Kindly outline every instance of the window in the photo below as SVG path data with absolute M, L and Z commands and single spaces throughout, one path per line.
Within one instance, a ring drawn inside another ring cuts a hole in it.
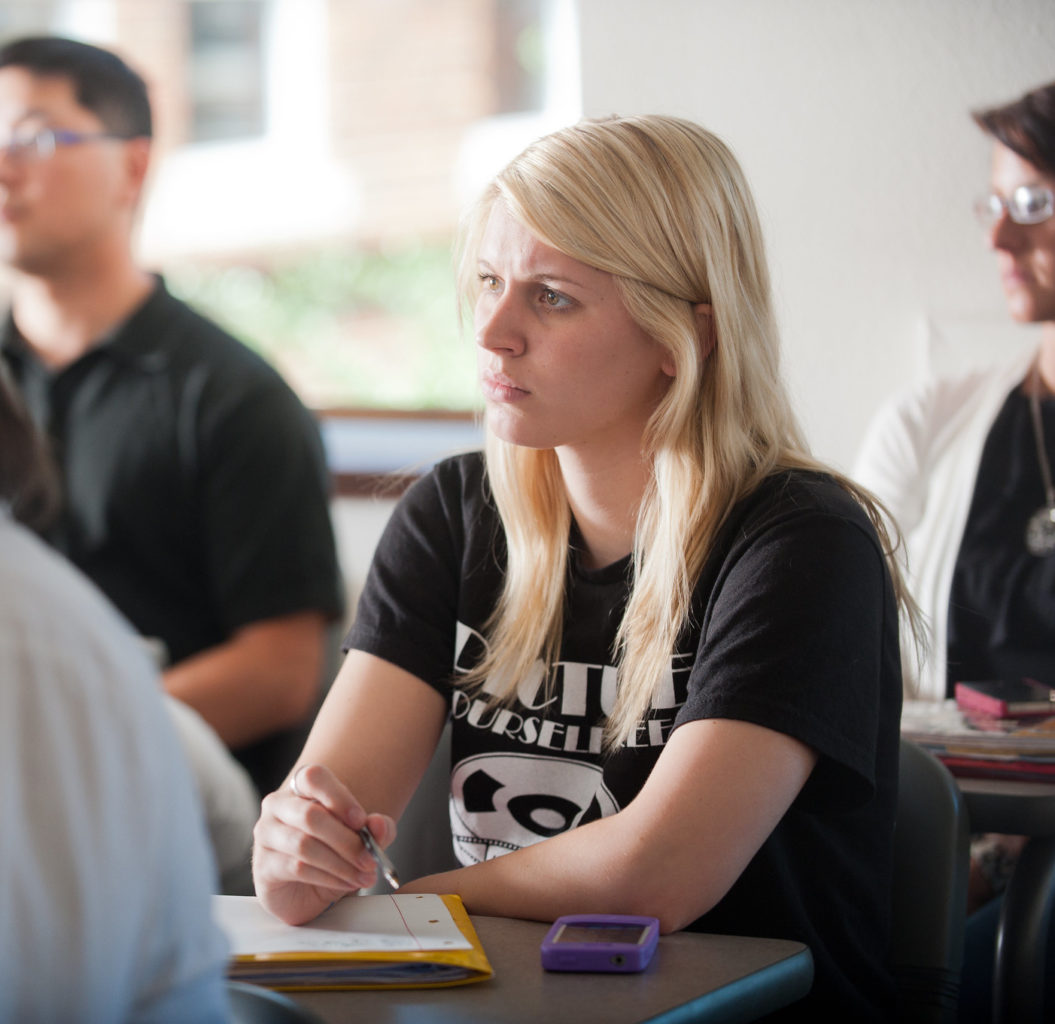
M 498 95 L 498 110 L 502 113 L 515 113 L 540 110 L 544 104 L 546 53 L 544 33 L 544 3 L 540 0 L 505 0 L 496 7 L 496 84 Z
M 185 261 L 166 269 L 166 280 L 173 292 L 188 300 L 267 356 L 309 405 L 320 410 L 343 407 L 395 409 L 473 409 L 478 401 L 474 369 L 475 351 L 470 337 L 459 332 L 454 296 L 449 243 L 414 244 L 409 240 L 388 249 L 342 242 L 307 252 L 275 256 L 259 267 L 244 265 L 211 266 Z
M 5 0 L 0 6 L 0 39 L 5 40 L 18 36 L 46 31 L 55 16 L 55 8 L 59 5 L 53 0 Z
M 189 5 L 189 55 L 186 84 L 190 109 L 191 139 L 196 142 L 260 136 L 264 130 L 264 20 L 267 5 L 259 0 L 193 0 Z
M 263 352 L 315 409 L 472 410 L 479 405 L 472 338 L 459 332 L 450 249 L 461 208 L 495 170 L 531 139 L 578 116 L 577 53 L 572 0 L 347 0 L 339 5 L 316 0 L 190 1 L 209 29 L 205 68 L 221 67 L 220 80 L 237 77 L 222 73 L 227 60 L 214 55 L 253 50 L 263 63 L 264 133 L 253 139 L 231 125 L 205 139 L 198 130 L 165 158 L 143 234 L 173 289 Z
M 118 0 L 0 3 L 0 16 L 32 15 L 32 31 L 58 31 L 114 48 L 143 73 L 151 90 L 157 133 L 154 164 L 138 242 L 144 263 L 162 271 L 171 287 L 274 362 L 308 404 L 318 409 L 439 410 L 473 411 L 478 405 L 472 334 L 459 331 L 450 249 L 461 210 L 494 171 L 532 139 L 579 116 L 578 51 L 573 0 L 151 0 L 149 4 Z

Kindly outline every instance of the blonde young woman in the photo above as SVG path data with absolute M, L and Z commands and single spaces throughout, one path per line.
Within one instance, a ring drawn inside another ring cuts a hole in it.
M 885 966 L 901 688 L 896 587 L 866 499 L 809 459 L 782 387 L 767 268 L 754 206 L 741 170 L 722 141 L 690 122 L 665 116 L 586 121 L 538 141 L 500 173 L 471 212 L 461 254 L 461 290 L 472 307 L 487 420 L 487 451 L 447 460 L 409 490 L 380 542 L 339 676 L 286 787 L 266 798 L 256 832 L 255 883 L 264 905 L 288 923 L 306 922 L 337 898 L 374 882 L 374 866 L 354 831 L 365 823 L 382 843 L 388 843 L 448 718 L 453 722 L 450 812 L 460 869 L 410 882 L 405 890 L 460 893 L 470 912 L 548 920 L 567 912 L 635 912 L 657 916 L 666 931 L 684 928 L 794 937 L 810 944 L 817 968 L 807 1009 L 836 1008 L 856 1021 L 887 1018 L 893 991 Z

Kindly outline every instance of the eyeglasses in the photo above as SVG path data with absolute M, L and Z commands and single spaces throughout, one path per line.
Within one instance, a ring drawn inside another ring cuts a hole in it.
M 14 134 L 6 144 L 0 145 L 0 152 L 17 162 L 24 163 L 41 162 L 51 158 L 59 147 L 100 140 L 128 140 L 131 136 L 109 132 L 87 133 L 57 129 L 41 129 L 30 133 Z
M 1047 187 L 1038 185 L 1025 185 L 1015 188 L 1009 197 L 1005 198 L 993 193 L 979 199 L 975 204 L 975 213 L 980 223 L 985 227 L 991 227 L 1005 212 L 1010 219 L 1017 224 L 1030 225 L 1038 224 L 1050 218 L 1055 212 L 1055 193 Z

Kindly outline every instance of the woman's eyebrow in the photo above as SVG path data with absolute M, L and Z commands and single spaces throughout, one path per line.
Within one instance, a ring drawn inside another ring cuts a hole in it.
M 563 270 L 549 270 L 542 268 L 528 275 L 523 279 L 535 283 L 544 284 L 569 285 L 587 290 L 593 291 L 597 289 L 581 278 L 568 276 Z M 484 258 L 478 258 L 477 263 L 478 271 L 501 276 L 494 269 L 490 261 Z
M 591 287 L 588 282 L 577 277 L 572 277 L 560 271 L 550 271 L 542 270 L 531 276 L 535 280 L 545 280 L 557 283 L 569 284 L 585 288 Z

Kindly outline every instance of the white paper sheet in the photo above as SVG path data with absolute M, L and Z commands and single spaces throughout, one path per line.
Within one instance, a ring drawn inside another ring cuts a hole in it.
M 228 937 L 232 955 L 299 952 L 354 952 L 470 949 L 471 945 L 458 928 L 440 895 L 398 894 L 347 896 L 307 925 L 291 926 L 280 922 L 261 906 L 256 896 L 213 896 L 213 917 Z

